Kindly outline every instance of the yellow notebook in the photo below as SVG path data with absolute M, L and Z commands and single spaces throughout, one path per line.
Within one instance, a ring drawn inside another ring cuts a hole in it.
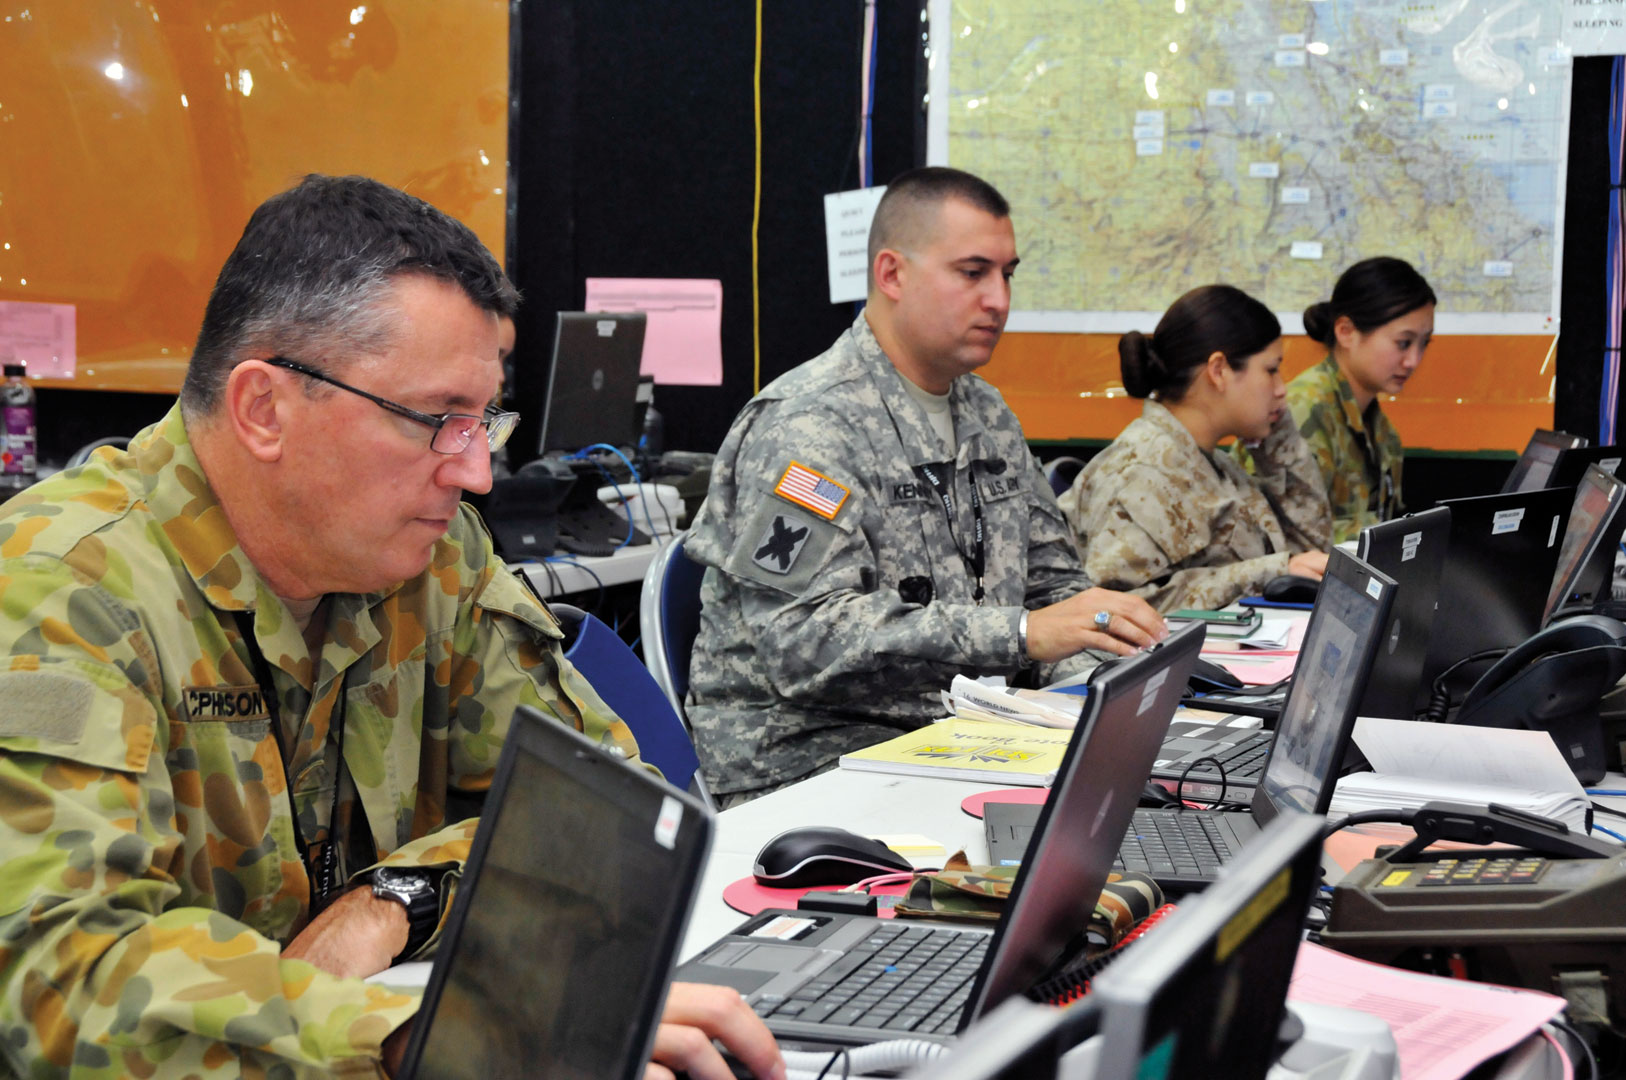
M 840 757 L 840 766 L 848 769 L 1038 787 L 1050 787 L 1063 760 L 1072 732 L 1017 724 L 951 718 Z

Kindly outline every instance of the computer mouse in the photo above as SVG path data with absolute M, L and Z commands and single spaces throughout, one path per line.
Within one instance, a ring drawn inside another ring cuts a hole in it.
M 1266 583 L 1262 591 L 1262 596 L 1269 601 L 1280 603 L 1313 604 L 1317 598 L 1320 584 L 1317 579 L 1296 575 L 1287 574 L 1275 577 Z
M 913 871 L 911 863 L 879 842 L 840 828 L 815 826 L 790 829 L 774 837 L 759 851 L 752 874 L 760 884 L 777 887 L 806 887 L 820 885 L 847 885 L 882 874 Z
M 1244 684 L 1237 676 L 1222 666 L 1199 658 L 1196 662 L 1188 679 L 1188 686 L 1193 692 L 1203 693 L 1242 689 Z

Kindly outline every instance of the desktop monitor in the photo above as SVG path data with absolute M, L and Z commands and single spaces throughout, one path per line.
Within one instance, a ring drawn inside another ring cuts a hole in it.
M 637 427 L 637 399 L 646 320 L 645 313 L 559 312 L 538 449 L 539 453 L 551 451 L 576 451 L 598 443 L 619 447 L 636 446 L 640 434 Z
M 1291 812 L 1278 818 L 1225 867 L 1217 884 L 1181 906 L 1097 978 L 1091 995 L 1101 1012 L 1101 1049 L 1094 1080 L 1133 1080 L 1145 1077 L 1199 1077 L 1263 1078 L 1273 1063 L 1291 975 L 1298 953 L 1302 925 L 1312 896 L 1321 881 L 1321 836 L 1324 818 Z
M 1577 487 L 1542 619 L 1543 625 L 1562 615 L 1590 612 L 1599 599 L 1608 600 L 1618 548 L 1626 520 L 1621 511 L 1626 501 L 1626 483 L 1594 464 L 1588 468 Z
M 1549 482 L 1563 452 L 1569 449 L 1586 446 L 1589 440 L 1584 437 L 1571 435 L 1567 433 L 1539 429 L 1534 432 L 1502 488 L 1503 493 L 1536 490 L 1550 486 Z

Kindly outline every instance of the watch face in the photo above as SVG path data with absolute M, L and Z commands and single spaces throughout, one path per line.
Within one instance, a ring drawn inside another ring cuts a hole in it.
M 414 893 L 427 890 L 430 886 L 424 875 L 417 871 L 386 867 L 381 867 L 373 873 L 374 884 L 388 889 L 408 893 Z

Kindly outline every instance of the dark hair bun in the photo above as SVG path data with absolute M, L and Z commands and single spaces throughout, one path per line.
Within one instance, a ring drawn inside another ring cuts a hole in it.
M 1138 331 L 1132 330 L 1121 337 L 1118 344 L 1121 377 L 1127 394 L 1138 399 L 1144 399 L 1165 382 L 1168 373 L 1162 361 L 1153 348 L 1152 339 Z
M 1334 339 L 1333 328 L 1335 320 L 1330 303 L 1323 301 L 1311 305 L 1304 310 L 1303 323 L 1306 335 L 1313 340 L 1330 347 Z

